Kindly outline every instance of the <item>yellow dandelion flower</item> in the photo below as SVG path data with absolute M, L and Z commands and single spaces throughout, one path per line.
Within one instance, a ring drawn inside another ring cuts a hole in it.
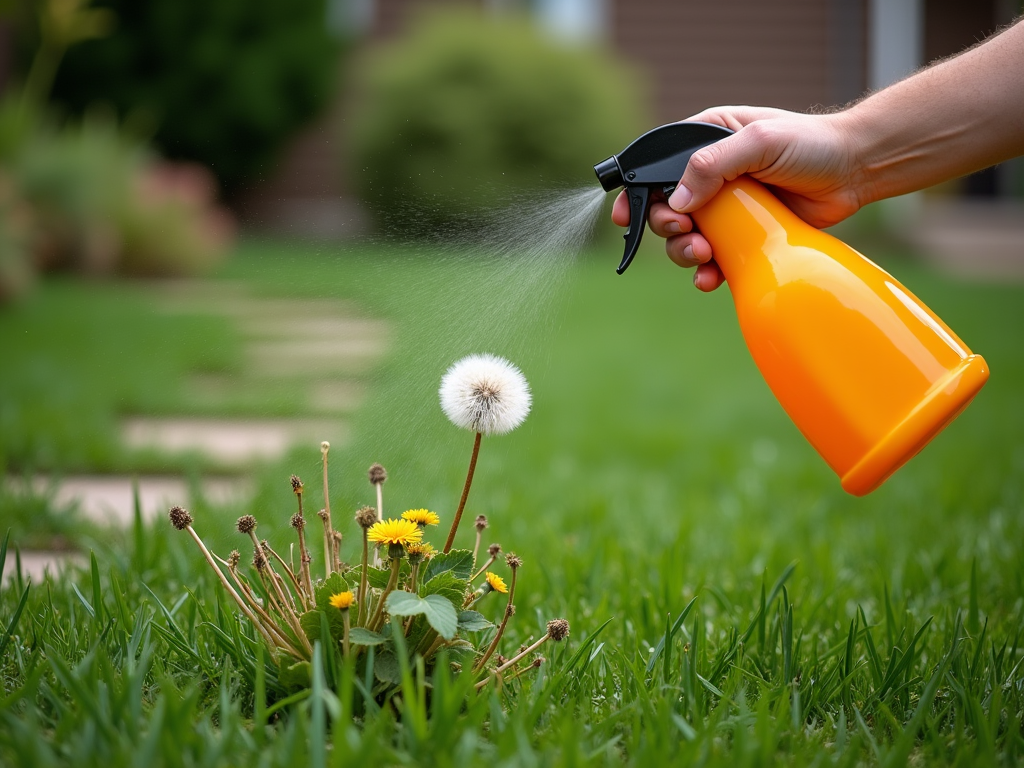
M 356 602 L 354 594 L 352 591 L 346 591 L 334 594 L 329 599 L 330 604 L 334 607 L 340 610 L 347 610 Z
M 419 543 L 409 545 L 406 549 L 407 553 L 410 557 L 417 556 L 424 560 L 429 559 L 436 553 L 435 547 L 428 543 Z
M 402 513 L 402 519 L 413 522 L 421 526 L 432 525 L 438 525 L 440 521 L 439 516 L 434 512 L 424 509 L 412 509 Z
M 487 585 L 489 586 L 491 590 L 503 593 L 507 593 L 508 589 L 503 579 L 499 576 L 491 572 L 487 572 L 485 576 Z
M 404 547 L 422 541 L 423 532 L 420 527 L 413 521 L 397 519 L 387 519 L 376 523 L 368 530 L 367 535 L 368 540 L 377 543 L 392 545 L 400 545 Z

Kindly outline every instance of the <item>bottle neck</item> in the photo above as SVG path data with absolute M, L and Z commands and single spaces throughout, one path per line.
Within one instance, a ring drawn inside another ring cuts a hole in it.
M 745 175 L 726 183 L 721 190 L 707 203 L 691 215 L 701 232 L 711 245 L 716 260 L 727 280 L 734 288 L 747 272 L 769 266 L 766 257 L 774 243 L 785 243 L 793 229 L 809 226 L 803 222 L 759 182 Z

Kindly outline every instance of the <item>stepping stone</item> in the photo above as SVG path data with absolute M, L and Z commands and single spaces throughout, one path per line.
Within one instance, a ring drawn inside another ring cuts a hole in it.
M 45 551 L 20 551 L 20 557 L 23 577 L 35 584 L 41 584 L 48 577 L 55 578 L 68 567 L 74 565 L 83 566 L 88 562 L 88 558 L 80 553 Z M 15 579 L 16 570 L 16 557 L 13 547 L 8 549 L 7 555 L 0 583 Z
M 32 477 L 32 490 L 39 495 L 54 491 L 54 503 L 58 508 L 76 505 L 82 516 L 97 523 L 127 526 L 133 522 L 134 514 L 133 477 L 112 475 L 62 477 L 53 489 L 51 480 L 43 476 Z M 170 506 L 177 504 L 186 506 L 193 501 L 190 484 L 182 478 L 170 476 L 142 476 L 138 478 L 140 505 L 144 519 L 150 520 L 165 514 Z M 201 495 L 209 502 L 215 504 L 245 503 L 251 493 L 251 483 L 243 478 L 229 477 L 216 477 L 200 480 Z M 18 479 L 8 478 L 7 483 L 18 483 Z
M 122 438 L 126 446 L 137 449 L 153 449 L 168 453 L 198 452 L 221 465 L 245 466 L 255 461 L 268 461 L 280 458 L 293 446 L 303 444 L 318 446 L 325 439 L 335 445 L 343 445 L 349 440 L 349 429 L 342 421 L 301 419 L 255 420 L 213 420 L 189 418 L 156 418 L 134 417 L 122 422 Z

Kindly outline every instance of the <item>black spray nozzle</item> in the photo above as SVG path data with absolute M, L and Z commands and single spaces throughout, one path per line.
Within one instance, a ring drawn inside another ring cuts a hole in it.
M 638 250 L 646 223 L 652 199 L 651 192 L 657 189 L 669 195 L 678 183 L 692 154 L 699 149 L 724 138 L 732 133 L 729 129 L 716 125 L 698 122 L 680 122 L 660 126 L 640 136 L 621 152 L 595 165 L 593 169 L 606 192 L 625 186 L 630 206 L 630 223 L 624 238 L 626 242 L 623 258 L 616 271 L 620 275 L 626 270 Z

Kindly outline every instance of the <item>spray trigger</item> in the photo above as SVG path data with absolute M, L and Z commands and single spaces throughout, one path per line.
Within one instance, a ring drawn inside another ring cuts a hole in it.
M 595 165 L 594 170 L 603 188 L 608 192 L 624 186 L 628 197 L 630 213 L 629 226 L 624 236 L 625 242 L 623 257 L 616 271 L 622 275 L 637 253 L 646 224 L 652 201 L 652 190 L 660 190 L 669 196 L 678 183 L 692 154 L 699 149 L 731 135 L 731 130 L 714 124 L 695 122 L 680 122 L 660 126 L 640 136 L 621 152 Z

